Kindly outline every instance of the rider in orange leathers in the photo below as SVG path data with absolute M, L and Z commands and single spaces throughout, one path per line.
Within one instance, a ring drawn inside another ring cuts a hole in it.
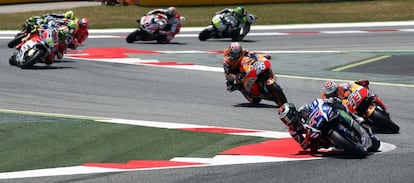
M 224 55 L 223 66 L 226 79 L 226 82 L 227 90 L 231 92 L 238 89 L 236 85 L 236 83 L 238 83 L 242 76 L 242 72 L 243 70 L 241 62 L 243 59 L 243 57 L 247 56 L 249 52 L 248 50 L 242 48 L 242 46 L 237 42 L 232 42 L 229 47 L 224 50 Z
M 242 48 L 239 42 L 232 42 L 229 47 L 224 50 L 224 56 L 223 65 L 226 81 L 227 90 L 230 92 L 237 90 L 244 94 L 243 95 L 249 102 L 253 102 L 255 100 L 249 96 L 249 92 L 245 90 L 245 89 L 242 85 L 241 81 L 245 75 L 247 70 L 251 67 L 251 63 L 261 59 L 271 59 L 270 55 L 255 53 L 257 52 L 252 52 Z

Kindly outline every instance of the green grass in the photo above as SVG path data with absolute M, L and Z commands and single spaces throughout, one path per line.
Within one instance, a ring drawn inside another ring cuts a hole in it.
M 414 19 L 414 0 L 372 0 L 370 1 L 343 1 L 310 3 L 285 3 L 263 4 L 255 4 L 243 5 L 252 13 L 259 16 L 257 25 L 290 24 L 324 23 L 343 22 L 361 22 L 384 21 L 405 21 Z M 140 18 L 143 14 L 157 7 L 121 6 L 101 6 L 73 8 L 78 17 L 89 17 L 92 29 L 101 28 L 134 28 L 137 26 L 136 19 Z M 205 26 L 209 24 L 214 13 L 226 7 L 236 7 L 236 5 L 228 6 L 214 6 L 192 7 L 191 6 L 177 7 L 182 16 L 188 18 L 184 26 L 188 27 L 199 26 Z M 0 30 L 15 30 L 19 29 L 26 19 L 33 15 L 40 15 L 53 12 L 62 13 L 67 10 L 60 10 L 51 11 L 41 11 L 20 13 L 8 14 L 0 14 Z
M 94 120 L 65 118 L 46 116 L 27 115 L 4 113 L 0 113 L 0 156 L 2 160 L 0 164 L 0 172 L 6 172 L 55 167 L 74 166 L 81 165 L 84 163 L 96 163 L 100 162 L 111 163 L 125 163 L 130 160 L 168 160 L 174 157 L 212 157 L 219 152 L 241 145 L 255 143 L 265 140 L 265 138 L 219 134 L 195 132 L 117 124 L 95 122 Z

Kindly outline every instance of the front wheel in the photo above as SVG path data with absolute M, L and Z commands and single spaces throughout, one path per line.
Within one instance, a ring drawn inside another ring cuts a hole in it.
M 26 69 L 31 67 L 41 59 L 43 55 L 43 51 L 42 50 L 35 47 L 30 50 L 28 50 L 28 52 L 26 56 L 25 57 L 25 61 L 17 65 L 17 66 L 23 68 L 21 69 Z
M 207 28 L 205 29 L 199 33 L 199 40 L 202 41 L 206 41 L 206 40 L 211 38 L 212 36 L 212 32 L 208 29 Z
M 241 91 L 242 95 L 246 98 L 247 101 L 249 101 L 249 103 L 254 104 L 259 104 L 261 102 L 262 98 L 254 97 L 251 96 L 246 92 Z
M 22 33 L 18 33 L 15 38 L 10 41 L 9 40 L 8 46 L 9 48 L 13 48 L 17 46 L 22 40 L 26 35 L 27 34 Z
M 139 41 L 140 39 L 140 34 L 141 34 L 140 30 L 135 30 L 135 31 L 129 34 L 126 38 L 126 42 L 128 43 L 132 43 L 136 41 Z
M 16 55 L 15 54 L 13 55 L 9 58 L 9 64 L 13 66 L 17 66 Z
M 345 151 L 353 154 L 359 157 L 365 157 L 369 155 L 369 154 L 365 148 L 360 144 L 360 142 L 353 140 L 344 136 L 340 133 L 336 131 L 333 131 L 331 135 L 331 139 L 335 145 L 339 146 L 341 148 Z

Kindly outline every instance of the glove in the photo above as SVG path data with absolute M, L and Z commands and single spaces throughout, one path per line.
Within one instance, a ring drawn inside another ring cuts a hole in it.
M 342 101 L 338 98 L 336 97 L 331 97 L 325 100 L 325 102 L 329 104 L 334 104 Z
M 235 84 L 234 85 L 234 81 L 228 81 L 226 82 L 227 90 L 227 91 L 232 92 L 236 90 L 237 90 L 237 88 Z

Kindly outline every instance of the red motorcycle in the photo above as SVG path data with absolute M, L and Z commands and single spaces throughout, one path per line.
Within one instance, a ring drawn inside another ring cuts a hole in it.
M 238 84 L 239 88 L 238 89 L 249 102 L 254 104 L 258 104 L 262 99 L 272 101 L 276 103 L 278 107 L 287 102 L 286 97 L 282 89 L 276 82 L 276 78 L 273 72 L 271 67 L 271 63 L 268 56 L 263 54 L 249 54 L 249 56 L 243 58 L 241 62 L 243 70 L 242 73 L 243 76 Z
M 33 33 L 27 34 L 28 37 L 23 39 L 21 43 L 18 46 L 17 44 L 15 53 L 11 56 L 9 60 L 9 64 L 15 66 L 19 67 L 23 69 L 31 67 L 37 63 L 44 63 L 48 65 L 52 64 L 54 59 L 55 55 L 53 51 L 53 47 L 57 45 L 57 31 L 54 29 L 48 29 L 46 30 L 39 30 Z
M 355 113 L 364 118 L 366 123 L 371 126 L 374 132 L 389 133 L 399 133 L 399 126 L 394 123 L 391 119 L 389 114 L 386 110 L 386 106 L 378 96 L 374 94 L 366 87 L 360 85 L 354 84 L 351 90 L 352 92 L 349 94 L 347 99 L 343 100 L 344 105 L 351 113 Z

